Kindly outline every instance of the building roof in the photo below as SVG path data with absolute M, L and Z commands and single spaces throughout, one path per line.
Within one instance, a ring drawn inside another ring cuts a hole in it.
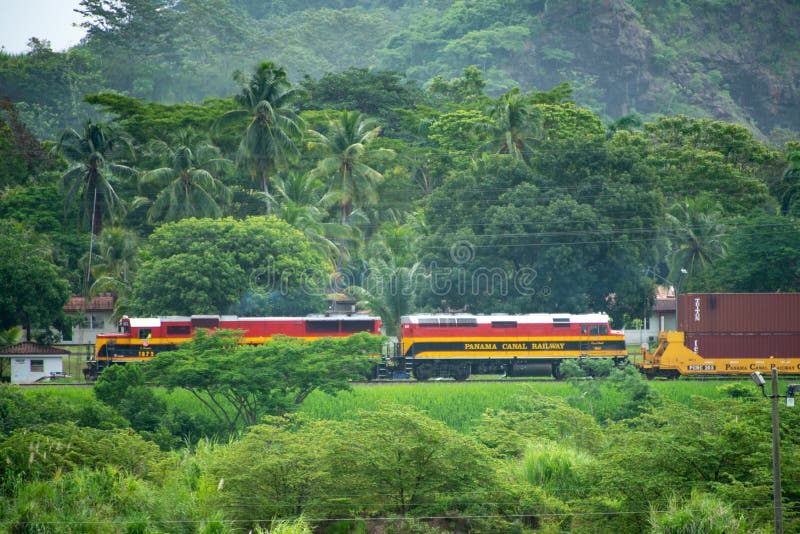
M 0 356 L 19 355 L 67 355 L 71 354 L 69 351 L 55 347 L 31 342 L 22 342 L 1 348 L 0 349 Z
M 676 304 L 675 291 L 673 286 L 666 287 L 660 285 L 656 287 L 655 296 L 654 311 L 659 312 L 667 312 L 676 310 Z
M 104 311 L 111 312 L 114 308 L 114 297 L 109 293 L 105 293 L 103 294 L 88 298 L 82 297 L 71 297 L 67 304 L 63 307 L 65 312 L 81 312 Z
M 325 298 L 329 301 L 343 303 L 356 303 L 360 300 L 355 296 L 342 293 L 328 293 Z

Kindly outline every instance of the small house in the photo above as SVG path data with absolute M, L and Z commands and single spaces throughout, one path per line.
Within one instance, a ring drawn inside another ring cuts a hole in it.
M 64 307 L 64 311 L 69 314 L 77 314 L 81 321 L 73 328 L 71 332 L 64 335 L 63 344 L 70 345 L 91 345 L 95 343 L 97 334 L 116 331 L 116 324 L 113 319 L 114 303 L 113 295 L 106 293 L 89 298 L 73 296 Z
M 651 346 L 657 343 L 658 333 L 662 331 L 673 331 L 677 329 L 677 305 L 676 292 L 673 286 L 658 285 L 655 289 L 653 309 L 642 318 L 642 329 L 625 329 L 626 342 L 630 345 L 642 345 Z
M 31 342 L 23 342 L 0 348 L 0 371 L 8 366 L 5 362 L 10 362 L 10 382 L 17 384 L 31 384 L 46 378 L 63 376 L 63 358 L 70 355 L 69 351 L 50 346 L 42 345 Z

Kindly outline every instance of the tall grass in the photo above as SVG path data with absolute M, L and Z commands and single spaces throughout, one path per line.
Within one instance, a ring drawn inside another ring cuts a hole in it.
M 676 534 L 693 533 L 728 534 L 765 532 L 748 526 L 742 515 L 736 511 L 732 505 L 715 496 L 707 494 L 692 492 L 691 496 L 685 501 L 677 497 L 670 498 L 667 509 L 663 511 L 651 510 L 650 515 L 650 522 L 651 532 L 655 534 Z
M 317 391 L 308 397 L 301 408 L 301 412 L 315 418 L 335 420 L 353 419 L 360 410 L 375 410 L 386 404 L 410 405 L 422 410 L 432 417 L 459 431 L 470 431 L 487 409 L 502 410 L 514 405 L 514 401 L 531 390 L 546 396 L 558 397 L 591 414 L 610 413 L 616 405 L 627 400 L 625 391 L 602 387 L 603 382 L 599 380 L 591 382 L 602 390 L 602 394 L 591 398 L 585 394 L 585 384 L 553 381 L 480 383 L 463 382 L 413 383 L 355 386 L 351 392 L 342 392 L 335 396 Z M 648 382 L 662 399 L 674 401 L 693 407 L 695 397 L 716 399 L 729 396 L 719 388 L 738 381 L 720 380 L 700 381 L 696 380 L 656 381 Z
M 579 474 L 580 468 L 592 463 L 591 455 L 563 444 L 547 441 L 531 443 L 524 452 L 520 464 L 521 477 L 532 485 L 542 487 L 549 493 L 563 498 L 578 495 L 585 489 L 585 484 Z

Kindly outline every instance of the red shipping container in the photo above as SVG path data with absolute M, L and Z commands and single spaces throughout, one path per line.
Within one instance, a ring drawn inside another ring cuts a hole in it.
M 773 357 L 777 358 L 800 357 L 800 334 L 686 334 L 685 339 L 685 346 L 704 358 L 766 358 Z
M 800 333 L 800 293 L 690 293 L 678 295 L 678 329 L 686 333 L 713 333 L 717 334 L 738 333 Z

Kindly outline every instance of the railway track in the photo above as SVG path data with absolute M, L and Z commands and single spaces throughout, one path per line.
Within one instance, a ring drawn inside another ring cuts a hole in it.
M 512 384 L 542 382 L 555 382 L 556 380 L 552 378 L 540 378 L 516 378 L 510 379 L 506 378 L 484 379 L 471 379 L 463 381 L 459 381 L 452 379 L 432 379 L 421 381 L 410 379 L 380 380 L 352 381 L 351 384 L 358 385 L 392 385 L 405 384 L 409 385 L 432 384 L 440 383 L 441 384 L 462 384 L 485 383 L 508 383 Z

